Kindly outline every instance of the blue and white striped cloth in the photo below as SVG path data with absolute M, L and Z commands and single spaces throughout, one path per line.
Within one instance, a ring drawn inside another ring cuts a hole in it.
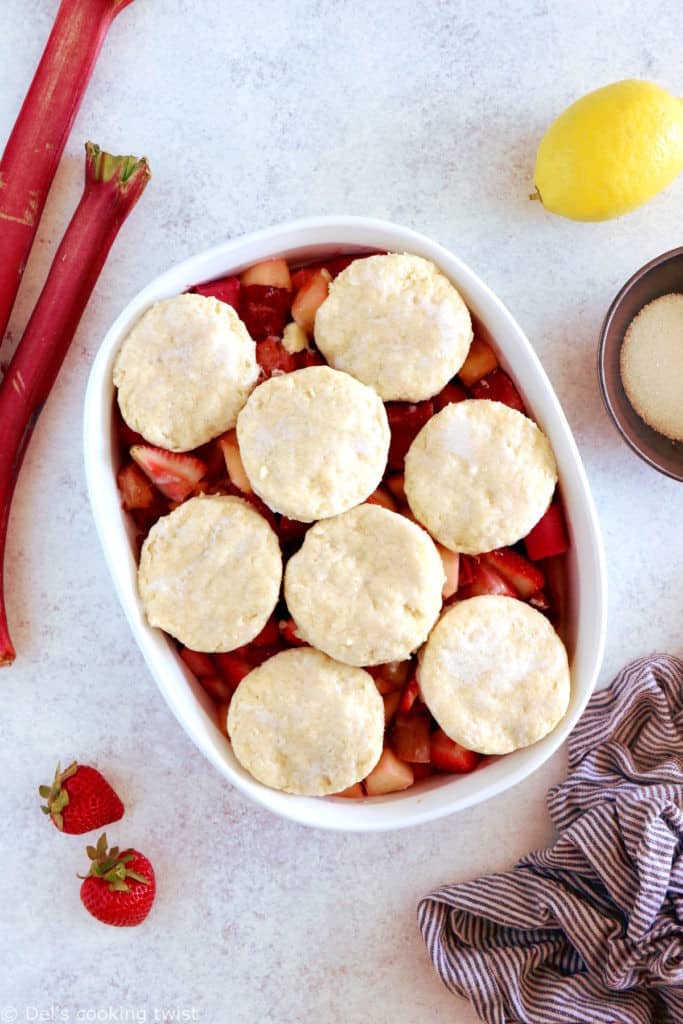
M 528 855 L 511 871 L 441 888 L 419 903 L 418 920 L 428 951 L 442 980 L 453 991 L 467 998 L 486 1024 L 683 1024 L 683 661 L 669 656 L 657 656 L 627 665 L 608 688 L 595 694 L 569 740 L 569 774 L 566 782 L 548 791 L 548 808 L 561 837 L 553 848 Z

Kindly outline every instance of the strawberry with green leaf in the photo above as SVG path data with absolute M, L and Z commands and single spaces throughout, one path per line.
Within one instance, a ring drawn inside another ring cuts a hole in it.
M 134 849 L 121 850 L 117 847 L 108 850 L 106 834 L 102 834 L 96 846 L 87 846 L 87 852 L 91 862 L 88 876 L 77 876 L 83 880 L 80 892 L 81 901 L 90 914 L 103 923 L 119 927 L 138 926 L 149 913 L 155 897 L 156 887 L 154 871 L 148 858 Z
M 91 767 L 73 762 L 63 772 L 59 763 L 51 786 L 39 786 L 39 794 L 47 801 L 40 809 L 50 817 L 59 830 L 69 834 L 82 834 L 105 826 L 120 819 L 124 812 L 124 806 L 119 797 L 100 772 Z

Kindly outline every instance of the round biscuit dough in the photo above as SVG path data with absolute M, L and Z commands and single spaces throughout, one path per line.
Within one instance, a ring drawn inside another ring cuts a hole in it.
M 138 575 L 139 592 L 150 625 L 161 628 L 192 649 L 207 652 L 228 652 L 249 642 L 261 631 L 278 602 L 282 573 L 282 559 L 277 536 L 263 517 L 247 502 L 235 497 L 219 496 L 200 496 L 185 502 L 153 526 L 142 547 Z
M 254 492 L 272 509 L 296 520 L 308 522 L 337 515 L 362 502 L 377 488 L 386 466 L 390 434 L 385 408 L 376 393 L 350 376 L 325 366 L 316 366 L 271 378 L 256 388 L 238 417 L 237 436 L 244 467 Z
M 448 736 L 468 749 L 489 755 L 502 754 L 533 744 L 549 733 L 566 713 L 570 694 L 570 680 L 566 649 L 551 624 L 540 612 L 513 597 L 480 596 L 456 603 L 444 615 L 434 629 L 422 653 L 418 674 L 422 696 L 434 718 Z
M 382 752 L 384 725 L 384 705 L 372 677 L 361 669 L 340 664 L 312 647 L 286 650 L 275 655 L 253 670 L 242 680 L 232 699 L 228 715 L 228 732 L 235 755 L 244 768 L 262 783 L 272 788 L 301 795 L 318 796 L 337 793 L 360 781 L 374 768 Z
M 118 390 L 118 403 L 125 423 L 152 444 L 174 451 L 189 451 L 209 441 L 235 425 L 238 414 L 254 387 L 259 375 L 255 345 L 234 309 L 219 300 L 197 294 L 183 294 L 154 304 L 140 318 L 124 340 L 114 366 L 114 383 Z
M 373 504 L 364 504 L 332 519 L 321 521 L 308 530 L 302 547 L 288 562 L 285 577 L 285 600 L 302 638 L 339 661 L 350 665 L 365 666 L 406 659 L 425 641 L 441 610 L 444 573 L 441 558 L 432 540 L 424 530 L 403 516 Z
M 405 460 L 405 493 L 413 514 L 441 544 L 450 549 L 468 554 L 478 554 L 515 543 L 526 535 L 548 509 L 557 479 L 557 469 L 549 441 L 533 421 L 523 414 L 498 402 L 474 399 L 448 405 L 428 421 L 412 443 Z
M 375 388 L 384 401 L 397 400 L 415 402 L 432 397 L 448 383 L 465 361 L 472 339 L 472 326 L 469 311 L 457 290 L 432 262 L 410 254 L 387 254 L 355 260 L 331 283 L 328 296 L 317 311 L 314 332 L 317 345 L 330 364 Z

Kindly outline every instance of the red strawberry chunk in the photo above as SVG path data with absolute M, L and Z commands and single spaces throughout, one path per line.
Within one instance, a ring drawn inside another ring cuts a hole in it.
M 471 562 L 472 574 L 472 579 L 470 583 L 459 587 L 458 597 L 464 599 L 477 596 L 494 595 L 517 597 L 517 593 L 499 573 L 478 558 L 473 558 Z
M 411 767 L 412 767 L 415 783 L 432 776 L 434 773 L 433 767 L 431 763 L 412 763 Z
M 252 505 L 266 520 L 273 530 L 276 531 L 277 524 L 275 515 L 261 499 L 256 494 L 243 492 L 233 485 L 231 485 L 229 491 L 231 495 L 238 497 Z
M 278 337 L 270 336 L 256 344 L 256 357 L 265 378 L 270 378 L 271 376 L 291 372 L 299 368 L 297 355 L 287 352 Z
M 451 382 L 444 387 L 432 400 L 434 407 L 437 412 L 442 410 L 446 405 L 463 401 L 467 399 L 468 395 L 464 388 L 458 382 Z
M 279 520 L 277 527 L 277 533 L 281 540 L 285 542 L 302 539 L 312 524 L 294 520 L 282 515 Z
M 467 773 L 476 768 L 481 759 L 481 755 L 465 748 L 448 737 L 440 728 L 431 734 L 430 747 L 431 764 L 436 769 L 444 772 Z
M 213 297 L 229 305 L 239 312 L 241 283 L 239 279 L 233 275 L 198 285 L 192 288 L 192 292 L 209 297 Z
M 149 481 L 143 472 L 132 462 L 117 472 L 117 481 L 123 508 L 128 511 L 135 509 L 149 509 L 155 504 L 155 494 Z
M 271 616 L 261 631 L 250 643 L 257 647 L 265 647 L 279 644 L 280 638 L 280 633 L 278 623 L 274 616 Z
M 562 507 L 559 501 L 554 501 L 540 520 L 532 529 L 525 539 L 525 545 L 528 556 L 534 561 L 565 553 L 569 548 L 569 541 Z
M 328 364 L 317 349 L 306 349 L 296 353 L 295 357 L 297 364 L 297 368 L 305 368 L 315 366 L 324 366 Z
M 473 557 L 461 553 L 459 559 L 459 588 L 472 582 L 473 576 Z
M 281 336 L 289 316 L 291 300 L 291 295 L 288 289 L 258 284 L 252 284 L 241 287 L 239 309 L 240 315 L 250 335 L 256 342 L 271 336 Z
M 292 284 L 288 264 L 284 258 L 271 258 L 251 266 L 240 275 L 240 281 L 243 287 L 256 284 L 291 290 Z
M 526 413 L 524 403 L 510 377 L 502 369 L 498 368 L 491 373 L 474 384 L 471 389 L 473 397 L 479 399 L 487 399 L 500 402 L 522 413 Z
M 212 659 L 208 653 L 196 651 L 186 647 L 182 647 L 179 653 L 181 658 L 191 671 L 198 679 L 215 675 L 216 669 Z
M 391 732 L 390 743 L 395 754 L 402 760 L 408 762 L 427 763 L 431 760 L 430 745 L 430 729 L 429 718 L 424 714 L 412 714 L 408 715 L 400 713 L 396 716 Z
M 412 708 L 419 695 L 419 687 L 416 676 L 413 675 L 405 686 L 402 692 L 399 708 L 400 711 L 406 713 Z
M 225 653 L 216 653 L 213 657 L 221 675 L 232 691 L 234 691 L 242 680 L 251 670 L 252 666 L 241 653 L 233 651 Z
M 459 377 L 466 387 L 470 387 L 483 377 L 492 372 L 498 365 L 498 358 L 489 344 L 475 336 L 472 342 L 465 362 L 457 373 Z
M 296 624 L 292 618 L 279 621 L 279 630 L 282 638 L 289 646 L 309 646 L 306 641 L 301 638 L 298 633 Z
M 526 600 L 542 588 L 545 584 L 545 577 L 541 570 L 517 552 L 510 548 L 502 548 L 480 556 L 482 562 L 494 570 L 516 590 L 518 596 Z
M 202 676 L 198 681 L 203 688 L 215 702 L 224 702 L 230 699 L 234 691 L 234 687 L 219 675 L 215 674 L 211 676 Z
M 185 453 L 177 453 L 147 445 L 138 445 L 131 448 L 130 455 L 161 493 L 174 502 L 182 502 L 192 491 L 195 486 L 205 474 L 207 467 L 201 460 Z
M 123 448 L 128 449 L 134 445 L 146 443 L 142 435 L 130 428 L 120 416 L 116 417 L 116 430 L 119 442 Z
M 388 462 L 389 467 L 396 470 L 403 470 L 405 456 L 417 434 L 434 413 L 434 406 L 431 400 L 418 403 L 404 403 L 394 402 L 386 403 L 386 408 L 391 434 Z

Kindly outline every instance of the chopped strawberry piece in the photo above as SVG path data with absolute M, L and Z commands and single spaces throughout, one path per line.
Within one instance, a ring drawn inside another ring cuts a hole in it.
M 543 568 L 546 579 L 546 592 L 550 607 L 550 618 L 557 629 L 561 632 L 565 628 L 568 605 L 568 586 L 566 560 L 564 554 L 543 559 Z
M 240 491 L 249 494 L 253 491 L 242 462 L 235 429 L 231 430 L 218 439 L 218 444 L 221 450 L 230 480 Z
M 251 266 L 240 275 L 240 281 L 242 286 L 260 285 L 291 290 L 292 284 L 288 264 L 284 258 L 271 258 Z
M 256 341 L 260 341 L 270 336 L 281 336 L 287 321 L 290 309 L 291 293 L 287 289 L 258 284 L 252 284 L 241 287 L 240 298 L 240 315 L 251 337 Z
M 406 684 L 402 692 L 401 699 L 399 707 L 400 711 L 406 713 L 412 708 L 419 695 L 419 687 L 416 676 L 414 674 Z
M 441 729 L 437 729 L 431 736 L 430 745 L 431 764 L 436 769 L 444 772 L 467 773 L 476 768 L 481 759 L 481 755 L 465 748 L 448 737 Z
M 227 735 L 228 731 L 228 716 L 230 704 L 230 699 L 219 703 L 216 708 L 217 723 L 218 727 L 223 734 Z
M 317 310 L 327 298 L 331 276 L 325 268 L 315 271 L 296 293 L 291 309 L 292 317 L 309 336 L 313 335 Z
M 334 796 L 349 799 L 362 799 L 366 797 L 361 783 L 356 783 L 340 792 L 333 794 Z
M 294 520 L 282 515 L 279 520 L 277 527 L 277 533 L 281 540 L 285 542 L 302 539 L 312 524 L 309 522 L 302 522 Z
M 123 419 L 117 416 L 116 421 L 116 429 L 119 442 L 122 448 L 129 449 L 131 446 L 146 443 L 142 435 L 138 433 L 128 426 Z
M 458 591 L 460 572 L 460 557 L 459 553 L 446 548 L 442 545 L 435 542 L 438 551 L 442 560 L 445 578 L 442 590 L 442 596 L 445 600 L 454 595 Z
M 235 688 L 221 676 L 215 674 L 211 676 L 203 676 L 197 680 L 203 688 L 215 702 L 221 702 L 229 700 Z
M 385 480 L 385 485 L 399 504 L 406 504 L 405 485 L 405 478 L 402 472 L 390 474 Z
M 393 690 L 400 690 L 411 676 L 414 666 L 411 659 L 391 662 L 369 667 L 366 669 L 374 678 L 381 693 L 387 693 Z
M 393 497 L 384 488 L 379 487 L 368 497 L 366 499 L 366 503 L 378 505 L 392 511 L 396 511 L 397 507 Z
M 404 790 L 411 786 L 414 780 L 414 775 L 411 766 L 398 758 L 389 747 L 385 747 L 377 765 L 365 780 L 365 786 L 368 796 L 376 796 Z
M 229 305 L 239 313 L 241 281 L 235 276 L 230 276 L 198 285 L 190 290 L 195 293 L 209 297 L 213 297 Z
M 464 388 L 456 382 L 451 382 L 444 387 L 432 400 L 436 411 L 440 411 L 449 404 L 456 403 L 466 400 L 468 396 Z
M 458 372 L 459 379 L 468 387 L 470 387 L 498 367 L 498 359 L 491 346 L 482 340 L 475 337 L 472 342 L 465 362 Z
M 544 590 L 540 590 L 528 598 L 528 603 L 539 611 L 545 614 L 551 611 L 552 607 L 550 599 L 546 591 Z
M 528 557 L 534 561 L 565 553 L 569 548 L 569 541 L 562 508 L 559 501 L 554 501 L 544 515 L 528 534 L 524 541 Z
M 274 616 L 271 616 L 261 631 L 250 643 L 257 647 L 266 647 L 280 644 L 280 633 L 278 623 Z
M 192 491 L 195 486 L 205 474 L 207 467 L 202 461 L 189 454 L 172 452 L 148 445 L 136 445 L 131 448 L 130 455 L 159 491 L 174 502 L 182 502 Z
M 227 684 L 233 692 L 242 680 L 251 670 L 253 666 L 241 654 L 234 651 L 225 653 L 216 653 L 213 657 L 223 679 Z
M 181 658 L 191 671 L 198 679 L 207 676 L 212 676 L 216 674 L 216 669 L 212 659 L 208 653 L 196 651 L 186 647 L 182 647 L 179 653 Z
M 395 754 L 403 761 L 421 763 L 429 763 L 431 758 L 430 749 L 430 729 L 429 718 L 424 714 L 414 714 L 408 715 L 400 713 L 396 716 L 391 732 L 390 743 Z
M 295 356 L 298 368 L 305 368 L 313 366 L 323 366 L 327 365 L 326 361 L 317 349 L 307 349 L 299 352 Z
M 502 369 L 498 368 L 485 377 L 476 382 L 471 389 L 473 397 L 479 399 L 487 399 L 500 402 L 522 413 L 526 413 L 525 405 L 518 391 L 509 376 Z
M 542 571 L 513 549 L 509 548 L 504 548 L 481 555 L 480 560 L 493 569 L 514 588 L 519 596 L 524 599 L 528 599 L 545 585 L 545 578 Z
M 287 352 L 278 337 L 270 336 L 256 344 L 256 358 L 266 379 L 272 376 L 291 372 L 299 368 L 298 355 Z
M 411 766 L 413 770 L 414 778 L 415 783 L 432 776 L 435 773 L 431 763 L 413 763 Z
M 219 443 L 219 439 L 215 439 L 205 444 L 194 450 L 191 454 L 206 465 L 206 472 L 204 480 L 213 482 L 225 476 L 226 472 L 226 464 L 222 449 Z
M 117 483 L 121 498 L 122 506 L 126 510 L 151 508 L 155 502 L 155 493 L 148 479 L 138 466 L 131 462 L 117 472 Z
M 308 643 L 299 636 L 296 624 L 292 618 L 281 620 L 278 625 L 281 637 L 285 642 L 291 646 L 308 646 Z
M 388 460 L 388 464 L 390 468 L 402 471 L 406 454 L 417 434 L 434 413 L 434 407 L 432 401 L 425 401 L 417 403 L 406 403 L 392 402 L 385 404 L 391 433 L 391 439 Z
M 459 586 L 461 587 L 472 582 L 473 576 L 473 558 L 461 553 L 459 557 Z
M 142 531 L 143 535 L 140 541 L 140 545 L 152 526 L 163 516 L 169 512 L 169 507 L 163 498 L 159 493 L 157 500 L 150 508 L 140 508 L 131 510 L 130 514 L 137 527 Z
M 391 720 L 398 710 L 401 697 L 401 693 L 398 689 L 392 692 L 384 693 L 380 690 L 383 697 L 384 708 L 385 727 L 389 724 Z
M 458 596 L 464 599 L 477 596 L 494 595 L 517 597 L 517 593 L 497 571 L 477 558 L 472 558 L 471 562 L 472 576 L 470 583 L 460 586 Z

